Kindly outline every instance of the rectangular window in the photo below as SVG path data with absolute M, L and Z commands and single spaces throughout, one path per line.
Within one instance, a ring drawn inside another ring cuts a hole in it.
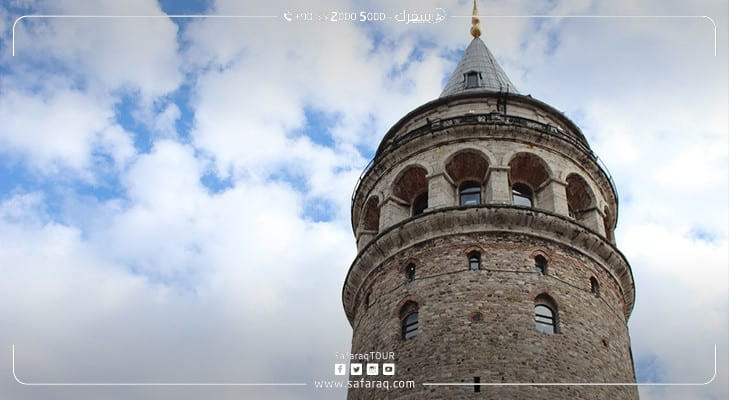
M 468 72 L 466 76 L 466 88 L 477 88 L 479 85 L 478 78 L 478 74 L 475 72 Z

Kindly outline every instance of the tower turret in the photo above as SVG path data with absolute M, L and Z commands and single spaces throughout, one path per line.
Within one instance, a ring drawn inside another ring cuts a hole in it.
M 480 391 L 494 398 L 589 399 L 636 399 L 638 391 L 632 386 L 480 386 L 473 383 L 632 383 L 635 379 L 627 324 L 636 294 L 630 265 L 613 241 L 619 199 L 610 176 L 597 159 L 579 128 L 559 111 L 541 101 L 519 94 L 481 38 L 476 15 L 470 32 L 474 36 L 440 97 L 409 112 L 386 133 L 369 168 L 363 173 L 353 195 L 352 222 L 359 251 L 348 272 L 343 289 L 344 310 L 353 328 L 352 353 L 395 352 L 396 380 L 415 380 L 416 388 L 386 391 L 350 389 L 348 399 L 415 399 L 478 398 Z M 433 386 L 426 383 L 465 383 L 461 386 Z

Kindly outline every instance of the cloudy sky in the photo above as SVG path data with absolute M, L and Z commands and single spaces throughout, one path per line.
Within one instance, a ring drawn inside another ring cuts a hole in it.
M 336 353 L 348 352 L 351 335 L 341 304 L 341 284 L 356 250 L 349 220 L 351 190 L 387 129 L 409 110 L 436 97 L 469 41 L 469 19 L 451 17 L 439 24 L 286 22 L 283 12 L 380 11 L 393 15 L 403 9 L 428 11 L 440 6 L 451 16 L 471 14 L 469 1 L 383 1 L 257 2 L 229 0 L 41 1 L 11 0 L 0 7 L 0 361 L 0 399 L 195 399 L 199 398 L 342 399 L 345 392 L 311 389 L 313 379 L 330 379 Z M 718 374 L 712 385 L 642 388 L 641 399 L 724 399 L 728 397 L 729 152 L 727 3 L 719 0 L 481 1 L 483 37 L 519 90 L 561 109 L 580 126 L 613 175 L 621 198 L 616 242 L 632 264 L 637 290 L 636 308 L 629 323 L 639 382 L 706 382 L 714 372 L 714 343 L 718 346 Z M 304 382 L 310 387 L 269 388 L 29 387 L 14 382 L 11 369 L 11 345 L 15 344 L 17 377 L 27 382 Z M 15 54 L 12 58 L 11 28 L 19 15 L 144 15 L 162 18 L 25 18 L 15 25 Z M 706 18 L 508 18 L 532 15 L 567 16 L 710 16 Z M 249 15 L 273 18 L 167 18 L 164 14 Z

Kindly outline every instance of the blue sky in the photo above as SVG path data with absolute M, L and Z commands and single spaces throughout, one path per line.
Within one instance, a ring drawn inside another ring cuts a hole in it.
M 28 14 L 162 15 L 172 13 L 278 15 L 302 5 L 228 1 L 14 1 L 0 7 L 0 250 L 3 331 L 0 343 L 6 354 L 14 342 L 23 355 L 17 367 L 29 381 L 126 380 L 152 376 L 165 380 L 310 379 L 329 376 L 334 352 L 348 352 L 351 333 L 340 303 L 341 284 L 356 250 L 349 219 L 351 191 L 387 129 L 410 110 L 436 97 L 470 38 L 467 19 L 450 18 L 440 25 L 289 23 L 275 19 L 22 20 L 16 27 L 16 57 L 10 57 L 10 31 L 17 16 Z M 716 384 L 688 389 L 652 388 L 640 391 L 643 399 L 715 399 L 727 397 L 727 338 L 728 195 L 727 4 L 717 1 L 566 1 L 535 4 L 528 1 L 481 2 L 482 15 L 709 15 L 717 22 L 718 46 L 714 57 L 713 26 L 708 19 L 564 19 L 482 18 L 485 41 L 518 89 L 560 109 L 581 126 L 595 151 L 610 169 L 621 196 L 617 243 L 633 266 L 637 290 L 636 308 L 629 324 L 639 380 L 702 381 L 709 376 L 714 342 L 719 344 L 719 373 Z M 385 10 L 445 8 L 450 16 L 470 14 L 468 1 L 375 2 L 366 7 Z M 343 398 L 343 392 L 290 391 L 246 392 L 247 398 Z M 1 398 L 45 398 L 56 392 L 28 392 L 7 377 L 0 383 Z M 365 7 L 357 2 L 327 1 L 306 7 L 315 12 Z M 126 391 L 68 391 L 60 396 L 126 398 Z M 153 390 L 134 392 L 138 398 L 168 398 L 171 392 Z M 220 398 L 241 393 L 220 391 Z M 197 394 L 180 391 L 178 398 Z

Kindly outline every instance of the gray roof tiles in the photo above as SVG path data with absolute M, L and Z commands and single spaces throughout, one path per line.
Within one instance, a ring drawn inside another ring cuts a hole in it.
M 497 92 L 501 91 L 513 93 L 518 93 L 506 74 L 496 61 L 495 58 L 480 38 L 474 38 L 465 51 L 458 65 L 449 80 L 440 96 L 441 97 L 462 93 L 477 91 L 484 91 Z M 465 74 L 471 71 L 475 71 L 480 73 L 479 86 L 474 88 L 466 88 Z

